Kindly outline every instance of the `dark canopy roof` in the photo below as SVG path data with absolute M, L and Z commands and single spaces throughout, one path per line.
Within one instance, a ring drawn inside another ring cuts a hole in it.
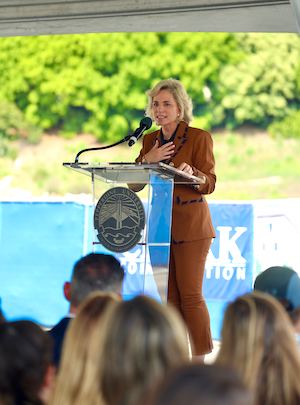
M 221 32 L 297 32 L 297 19 L 299 28 L 300 16 L 300 0 L 228 0 L 81 0 L 0 0 L 0 36 L 34 35 L 72 33 L 103 32 L 136 32 L 140 31 L 161 32 L 168 31 Z

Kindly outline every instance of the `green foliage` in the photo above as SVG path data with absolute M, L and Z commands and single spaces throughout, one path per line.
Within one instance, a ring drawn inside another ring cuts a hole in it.
M 220 33 L 179 33 L 108 33 L 5 38 L 0 38 L 0 98 L 16 105 L 24 115 L 23 120 L 46 130 L 54 129 L 69 137 L 76 133 L 88 132 L 94 134 L 100 140 L 113 142 L 125 136 L 135 128 L 142 117 L 147 102 L 145 92 L 160 79 L 171 77 L 181 79 L 193 100 L 195 120 L 193 124 L 207 129 L 221 124 L 231 128 L 249 122 L 266 127 L 270 122 L 284 117 L 290 109 L 295 109 L 300 103 L 300 38 L 293 34 L 242 34 Z
M 6 157 L 14 160 L 17 156 L 17 151 L 8 140 L 5 139 L 1 139 L 0 144 L 0 156 L 1 158 Z M 1 178 L 1 174 L 0 175 Z M 0 172 L 1 173 L 1 170 Z
M 268 127 L 268 132 L 274 137 L 279 138 L 277 137 L 290 138 L 295 138 L 300 139 L 300 110 L 296 111 L 293 111 L 288 114 L 284 119 L 280 121 L 274 122 Z
M 60 129 L 63 134 L 86 132 L 94 134 L 103 141 L 119 139 L 134 129 L 143 115 L 146 103 L 145 91 L 162 78 L 174 77 L 182 80 L 194 101 L 196 115 L 203 118 L 204 125 L 211 126 L 213 122 L 212 112 L 204 97 L 203 88 L 213 89 L 224 64 L 236 61 L 240 52 L 236 48 L 237 42 L 232 34 L 174 33 L 123 33 L 121 34 L 96 34 L 32 37 L 2 38 L 0 42 L 0 95 L 16 104 L 24 113 L 28 121 L 47 130 L 53 128 Z
M 245 54 L 245 58 L 238 64 L 225 66 L 220 76 L 219 89 L 221 97 L 220 102 L 220 120 L 231 129 L 246 122 L 252 122 L 264 127 L 273 120 L 284 117 L 287 113 L 291 105 L 299 104 L 300 100 L 299 88 L 299 73 L 300 37 L 293 34 L 237 34 L 236 37 Z
M 19 110 L 15 104 L 4 101 L 0 101 L 0 137 L 2 144 L 0 154 L 3 156 L 8 153 L 12 150 L 6 141 L 4 140 L 11 141 L 18 139 L 25 139 L 32 143 L 38 142 L 41 133 L 38 128 L 32 125 L 28 124 L 24 117 L 24 114 Z

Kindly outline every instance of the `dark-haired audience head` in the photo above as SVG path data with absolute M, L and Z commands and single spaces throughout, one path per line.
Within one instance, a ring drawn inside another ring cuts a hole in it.
M 112 255 L 96 253 L 91 253 L 78 260 L 74 265 L 71 283 L 65 283 L 64 290 L 66 298 L 70 301 L 71 307 L 70 312 L 75 313 L 77 308 L 92 292 L 99 291 L 121 293 L 122 284 L 124 276 L 124 270 L 119 261 Z
M 300 359 L 293 328 L 287 313 L 279 302 L 269 295 L 257 291 L 237 298 L 234 302 L 230 303 L 225 312 L 221 336 L 222 340 L 221 347 L 216 362 L 236 369 L 241 375 L 246 386 L 254 391 L 256 405 L 291 405 L 300 403 L 300 386 L 299 382 L 300 368 Z
M 253 397 L 251 393 L 245 386 L 238 374 L 230 368 L 218 365 L 190 364 L 181 367 L 171 372 L 158 388 L 150 401 L 147 405 L 244 405 L 253 405 Z
M 145 296 L 139 296 L 129 301 L 120 302 L 112 307 L 108 314 L 106 325 L 103 329 L 104 333 L 101 362 L 102 371 L 101 376 L 101 389 L 106 405 L 138 405 L 142 403 L 149 389 L 161 379 L 171 369 L 189 360 L 189 352 L 187 332 L 182 320 L 174 308 L 159 303 Z
M 38 405 L 43 404 L 49 394 L 48 390 L 51 389 L 54 373 L 51 363 L 52 357 L 52 342 L 50 337 L 37 325 L 30 321 L 17 321 L 15 322 L 7 322 L 0 325 L 0 401 L 1 405 Z

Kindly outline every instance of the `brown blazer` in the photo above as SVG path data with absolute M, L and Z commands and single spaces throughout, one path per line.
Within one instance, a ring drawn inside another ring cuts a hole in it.
M 183 161 L 192 166 L 195 176 L 205 176 L 206 182 L 197 191 L 191 185 L 174 185 L 172 220 L 172 239 L 176 241 L 192 241 L 207 238 L 215 237 L 215 232 L 212 223 L 208 205 L 204 196 L 213 192 L 215 187 L 216 177 L 214 169 L 215 163 L 213 152 L 213 143 L 211 135 L 206 131 L 199 129 L 190 127 L 183 121 L 181 121 L 178 128 L 174 142 L 175 146 L 175 151 L 170 161 L 174 167 L 178 167 Z M 136 162 L 141 162 L 145 154 L 154 146 L 156 139 L 160 142 L 160 130 L 144 135 L 142 148 Z

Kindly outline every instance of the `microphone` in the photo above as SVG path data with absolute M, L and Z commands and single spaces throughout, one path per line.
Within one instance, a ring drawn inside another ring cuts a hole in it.
M 137 141 L 143 134 L 145 130 L 149 129 L 152 125 L 152 119 L 149 117 L 144 117 L 140 122 L 140 126 L 134 132 L 130 137 L 128 142 L 128 146 L 133 146 Z

